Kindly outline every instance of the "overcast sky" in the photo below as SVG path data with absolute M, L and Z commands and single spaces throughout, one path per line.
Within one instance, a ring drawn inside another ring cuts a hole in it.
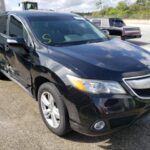
M 60 11 L 73 11 L 86 12 L 93 11 L 97 9 L 96 5 L 95 5 L 97 0 L 33 0 L 36 1 L 39 3 L 39 8 L 44 9 L 50 9 Z M 18 5 L 18 3 L 22 1 L 23 0 L 5 0 L 7 10 L 12 10 L 17 9 Z M 114 6 L 119 2 L 124 0 L 102 0 L 104 4 L 105 5 L 110 6 Z M 134 0 L 125 0 L 129 3 L 136 1 Z

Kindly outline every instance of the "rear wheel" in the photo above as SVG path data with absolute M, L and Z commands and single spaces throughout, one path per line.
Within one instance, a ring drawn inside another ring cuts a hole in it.
M 54 84 L 50 83 L 43 83 L 45 84 L 41 85 L 38 91 L 38 99 L 40 111 L 43 119 L 48 128 L 54 133 L 59 136 L 64 136 L 67 132 L 68 134 L 69 128 L 70 130 L 69 124 L 67 112 L 66 108 L 61 95 L 59 91 Z

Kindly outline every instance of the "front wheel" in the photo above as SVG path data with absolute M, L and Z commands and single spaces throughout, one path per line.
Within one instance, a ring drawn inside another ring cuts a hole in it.
M 127 39 L 123 36 L 121 36 L 121 40 L 125 40 Z
M 61 95 L 59 91 L 54 84 L 50 83 L 43 83 L 45 84 L 41 85 L 38 91 L 38 99 L 40 111 L 43 119 L 48 128 L 54 133 L 59 136 L 63 136 L 68 132 L 70 128 L 69 126 L 69 122 L 66 108 Z

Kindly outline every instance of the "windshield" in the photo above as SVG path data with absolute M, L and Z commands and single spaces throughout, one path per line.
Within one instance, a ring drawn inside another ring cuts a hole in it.
M 32 29 L 32 30 L 40 41 L 45 44 L 47 45 L 54 46 L 58 46 L 69 45 L 80 44 L 96 42 L 100 42 L 105 40 L 108 39 L 102 32 L 93 25 L 83 18 L 78 16 L 69 16 L 61 17 L 63 16 L 58 17 L 58 15 L 56 16 L 44 16 L 40 17 L 36 16 L 28 17 L 28 20 Z

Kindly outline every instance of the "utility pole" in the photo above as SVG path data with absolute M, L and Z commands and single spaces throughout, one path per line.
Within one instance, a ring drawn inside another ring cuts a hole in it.
M 101 0 L 97 0 L 96 5 L 96 6 L 102 10 L 103 8 L 103 1 Z
M 0 13 L 4 12 L 5 10 L 5 4 L 4 0 L 0 0 Z

